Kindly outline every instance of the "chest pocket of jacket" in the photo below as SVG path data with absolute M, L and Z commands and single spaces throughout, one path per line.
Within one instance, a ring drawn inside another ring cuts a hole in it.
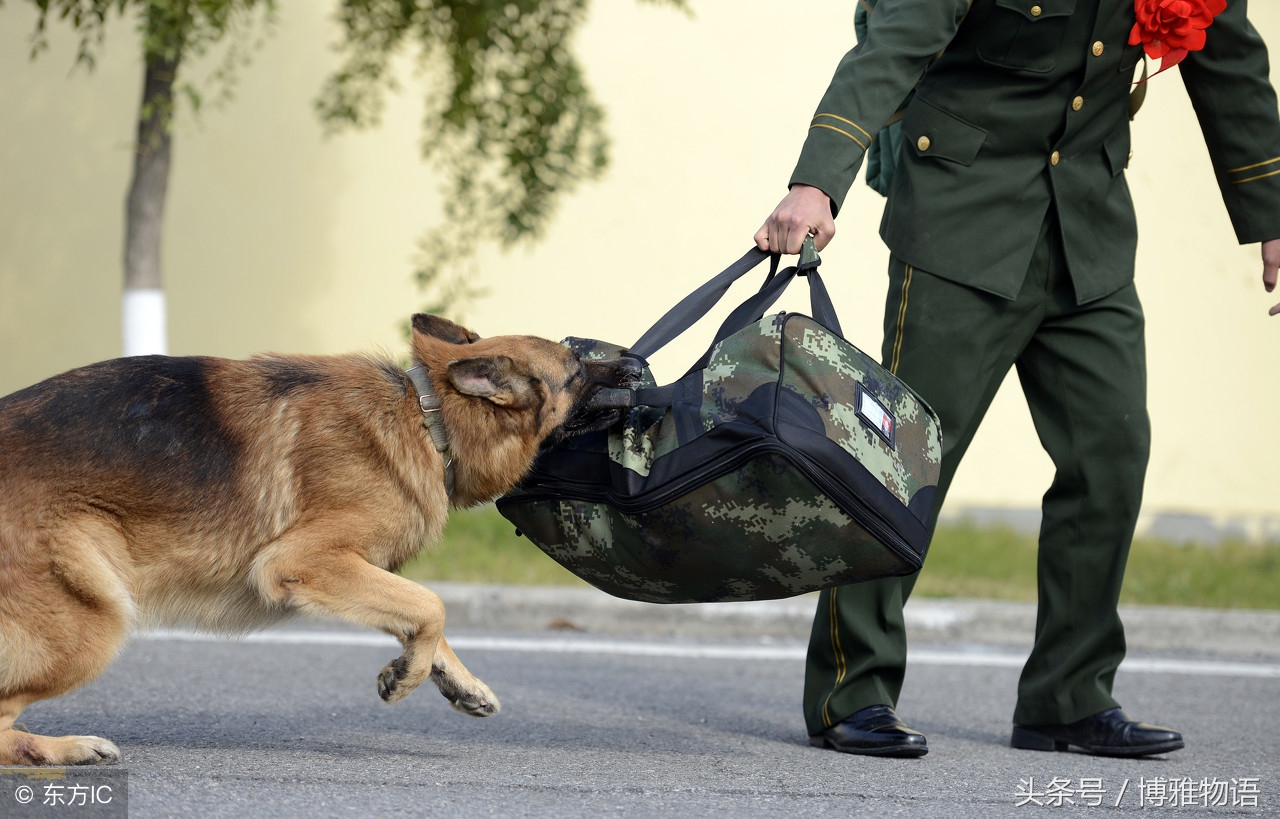
M 978 56 L 988 64 L 1015 70 L 1039 73 L 1050 72 L 1055 66 L 1055 55 L 1061 44 L 1067 28 L 1069 18 L 1075 9 L 1076 0 L 995 0 L 995 8 L 985 21 L 985 29 L 977 49 Z
M 908 108 L 902 121 L 904 139 L 904 150 L 911 149 L 917 157 L 945 160 L 967 166 L 973 162 L 987 137 L 987 131 L 958 118 L 917 95 Z
M 1130 46 L 1126 44 L 1123 51 L 1119 69 L 1120 73 L 1134 73 L 1138 62 L 1141 60 L 1144 48 L 1141 44 Z

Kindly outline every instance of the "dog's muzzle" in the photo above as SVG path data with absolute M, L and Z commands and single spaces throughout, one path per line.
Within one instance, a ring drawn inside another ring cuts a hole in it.
M 634 392 L 640 385 L 641 363 L 633 358 L 624 357 L 603 361 L 584 361 L 589 381 L 596 389 L 587 396 L 560 431 L 562 437 L 608 428 L 618 422 L 633 405 Z

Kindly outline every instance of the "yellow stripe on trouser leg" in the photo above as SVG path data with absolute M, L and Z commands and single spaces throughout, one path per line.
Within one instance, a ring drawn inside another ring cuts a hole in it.
M 837 720 L 832 719 L 830 711 L 830 698 L 839 689 L 847 671 L 847 664 L 840 644 L 837 614 L 836 596 L 839 589 L 830 589 L 830 600 L 829 619 L 831 646 L 836 667 L 836 675 L 834 683 L 823 704 L 823 722 L 826 727 L 833 725 Z
M 901 292 L 893 352 L 890 364 L 890 372 L 896 375 L 899 366 L 903 337 L 905 330 L 905 320 L 913 269 L 910 265 L 905 265 L 905 272 Z

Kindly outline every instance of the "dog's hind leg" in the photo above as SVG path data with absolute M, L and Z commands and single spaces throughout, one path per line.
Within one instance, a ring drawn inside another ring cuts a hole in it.
M 28 694 L 0 698 L 0 765 L 22 765 L 65 766 L 117 762 L 120 758 L 120 751 L 111 741 L 95 736 L 74 736 L 52 737 L 33 734 L 14 726 L 14 720 L 30 702 L 44 698 Z
M 450 649 L 443 636 L 445 617 L 444 605 L 438 595 L 420 585 L 372 565 L 350 550 L 309 548 L 300 538 L 287 536 L 262 552 L 253 567 L 253 579 L 261 594 L 270 601 L 315 615 L 333 615 L 389 633 L 400 641 L 404 651 L 377 675 L 377 692 L 387 703 L 396 703 L 430 677 L 455 709 L 474 716 L 489 716 L 497 712 L 501 705 L 491 690 L 467 670 Z
M 446 639 L 441 635 L 432 664 L 431 679 L 455 709 L 473 716 L 490 716 L 498 710 L 499 705 L 497 700 L 485 684 L 470 674 L 453 652 Z
M 98 551 L 99 543 L 87 529 L 79 529 L 72 537 L 49 548 L 16 550 L 0 542 L 0 765 L 75 765 L 117 761 L 121 754 L 114 744 L 97 736 L 41 736 L 14 726 L 22 710 L 35 701 L 59 696 L 97 677 L 113 659 L 131 627 L 133 607 L 116 572 Z

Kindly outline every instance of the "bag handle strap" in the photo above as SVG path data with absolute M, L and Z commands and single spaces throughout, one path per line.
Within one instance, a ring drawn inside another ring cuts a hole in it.
M 717 334 L 715 344 L 760 318 L 764 311 L 776 301 L 797 273 L 810 279 L 812 313 L 814 318 L 837 334 L 841 333 L 833 304 L 820 276 L 816 276 L 816 269 L 821 263 L 811 236 L 806 236 L 798 264 L 790 276 L 777 276 L 780 256 L 753 247 L 741 258 L 676 304 L 633 344 L 625 354 L 643 360 L 689 329 L 715 306 L 733 284 L 767 257 L 771 259 L 769 273 L 760 291 L 731 314 Z
M 684 376 L 706 367 L 715 347 L 730 336 L 762 318 L 764 312 L 776 301 L 791 282 L 799 276 L 809 280 L 814 318 L 840 336 L 841 331 L 825 286 L 815 267 L 804 271 L 795 265 L 771 275 L 765 286 L 730 314 L 717 332 L 711 344 Z M 627 402 L 622 395 L 615 397 L 623 406 L 643 406 L 664 407 L 672 404 L 683 382 L 683 378 L 667 385 L 633 390 Z
M 709 312 L 728 290 L 730 286 L 771 254 L 753 247 L 745 255 L 679 302 L 665 314 L 631 346 L 626 355 L 644 360 L 683 333 Z M 773 255 L 771 259 L 770 277 L 776 270 L 781 256 Z
M 776 276 L 771 273 L 764 286 L 755 294 L 737 308 L 727 317 L 714 337 L 711 347 L 762 318 L 764 313 L 777 301 L 795 277 L 800 276 L 807 278 L 810 286 L 810 300 L 812 317 L 837 335 L 843 335 L 831 298 L 817 269 L 821 262 L 811 237 L 806 237 L 798 264 L 783 271 Z
M 811 237 L 806 237 L 798 264 L 780 271 L 776 270 L 777 260 L 775 255 L 765 284 L 725 319 L 707 350 L 688 372 L 705 367 L 715 347 L 725 339 L 762 318 L 765 310 L 773 305 L 795 278 L 803 275 L 809 282 L 813 318 L 838 335 L 843 335 L 831 299 L 817 268 L 821 262 Z M 755 254 L 750 253 L 684 300 L 659 321 L 659 326 L 668 321 L 671 328 L 683 324 L 680 330 L 661 342 L 665 344 L 704 315 L 724 293 L 733 280 L 744 274 L 746 269 L 731 278 L 728 274 Z M 620 395 L 615 398 L 622 405 L 671 406 L 681 380 L 668 385 L 631 391 L 629 403 Z M 691 317 L 688 313 L 676 315 L 687 302 L 699 305 L 701 311 Z M 661 338 L 656 324 L 636 346 L 650 336 Z M 634 346 L 626 355 L 639 355 Z M 706 302 L 706 295 L 713 292 L 715 296 Z M 702 298 L 695 302 L 693 297 L 700 294 Z M 662 344 L 647 351 L 658 349 Z M 682 319 L 689 319 L 686 325 Z

